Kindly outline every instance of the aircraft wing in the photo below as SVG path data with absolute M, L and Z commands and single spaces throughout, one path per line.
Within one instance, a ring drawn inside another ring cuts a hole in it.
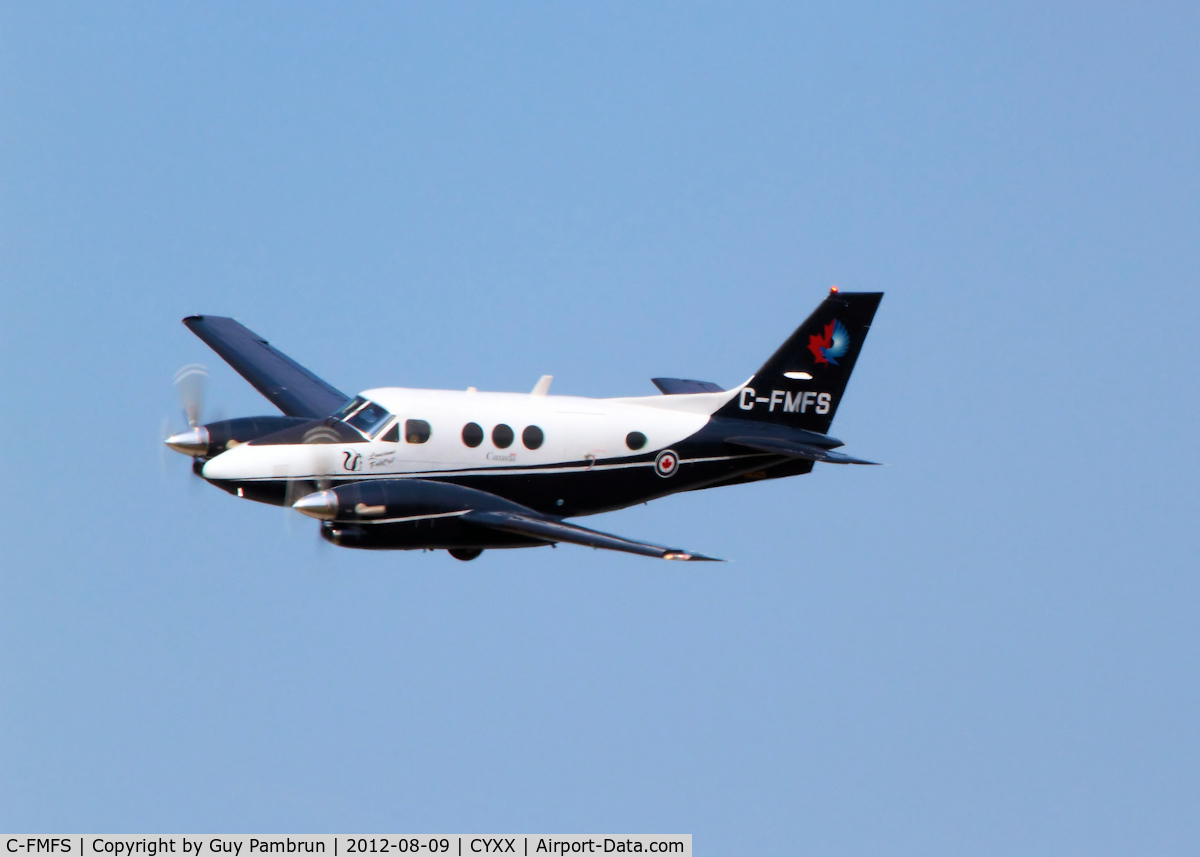
M 727 443 L 762 452 L 785 456 L 790 458 L 838 464 L 878 465 L 878 463 L 852 457 L 844 454 L 782 438 L 762 437 L 733 437 L 725 439 Z
M 264 339 L 231 318 L 214 316 L 190 316 L 182 322 L 263 395 L 286 415 L 318 419 L 334 413 L 350 398 L 272 346 Z
M 531 517 L 511 512 L 497 511 L 469 511 L 461 516 L 465 521 L 497 530 L 540 538 L 553 542 L 566 542 L 596 548 L 600 548 L 665 559 L 696 561 L 722 561 L 711 557 L 656 545 L 634 541 L 567 523 Z

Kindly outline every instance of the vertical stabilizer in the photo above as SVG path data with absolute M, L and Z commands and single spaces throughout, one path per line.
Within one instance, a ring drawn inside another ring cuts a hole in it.
M 881 299 L 883 293 L 845 293 L 832 291 L 814 312 L 715 416 L 772 423 L 823 433 L 829 429 Z

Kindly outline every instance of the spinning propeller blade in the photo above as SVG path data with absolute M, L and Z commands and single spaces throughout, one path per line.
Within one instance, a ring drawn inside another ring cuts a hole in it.
M 167 434 L 167 422 L 164 420 L 164 444 L 179 453 L 192 456 L 202 455 L 207 451 L 209 440 L 208 432 L 200 423 L 204 407 L 208 373 L 205 367 L 199 364 L 189 364 L 175 372 L 174 381 L 180 400 L 185 418 L 190 428 L 183 432 Z
M 336 456 L 334 444 L 339 443 L 341 439 L 334 430 L 324 425 L 318 425 L 306 432 L 303 439 L 305 447 L 308 451 L 307 460 L 297 466 L 295 471 L 288 474 L 284 507 L 290 510 L 295 502 L 308 494 L 328 488 L 332 483 L 331 477 L 336 471 Z
M 202 364 L 190 364 L 177 371 L 174 377 L 174 382 L 182 404 L 185 417 L 189 426 L 194 428 L 200 425 L 200 417 L 202 412 L 208 377 L 208 370 Z

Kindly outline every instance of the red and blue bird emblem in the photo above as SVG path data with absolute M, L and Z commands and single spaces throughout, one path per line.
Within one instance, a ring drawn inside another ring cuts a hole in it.
M 845 355 L 849 347 L 849 335 L 844 325 L 839 321 L 834 319 L 825 326 L 823 335 L 810 335 L 808 347 L 812 353 L 817 364 L 827 364 L 838 365 L 837 359 Z

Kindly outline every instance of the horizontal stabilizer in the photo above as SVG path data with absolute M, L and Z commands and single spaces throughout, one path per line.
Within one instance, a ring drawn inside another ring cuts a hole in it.
M 272 346 L 264 339 L 231 318 L 214 316 L 190 316 L 182 322 L 263 395 L 286 415 L 314 419 L 322 418 L 335 412 L 350 398 Z
M 552 542 L 566 542 L 596 548 L 615 550 L 664 559 L 699 561 L 722 561 L 715 558 L 650 544 L 637 542 L 559 521 L 531 517 L 508 512 L 488 511 L 469 511 L 461 516 L 464 521 L 498 530 L 545 539 Z
M 715 383 L 688 379 L 664 378 L 652 378 L 652 382 L 663 394 L 670 395 L 702 393 L 724 392 L 724 389 Z
M 876 465 L 880 463 L 860 459 L 818 447 L 778 438 L 762 437 L 732 437 L 725 439 L 727 443 L 758 451 L 811 461 L 839 464 Z

